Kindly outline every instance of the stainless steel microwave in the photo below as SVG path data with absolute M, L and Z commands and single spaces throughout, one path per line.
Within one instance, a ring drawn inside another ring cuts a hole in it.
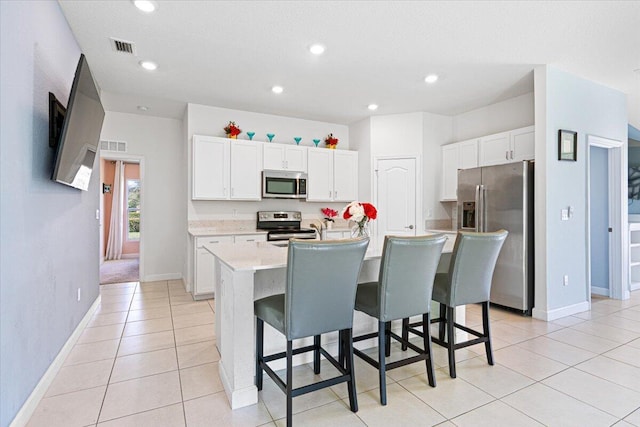
M 280 198 L 303 199 L 307 198 L 307 174 L 302 172 L 277 171 L 269 170 L 264 170 L 262 184 L 262 198 Z

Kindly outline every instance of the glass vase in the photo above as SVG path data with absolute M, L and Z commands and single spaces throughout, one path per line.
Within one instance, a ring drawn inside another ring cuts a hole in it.
M 366 222 L 362 224 L 355 223 L 357 224 L 351 229 L 351 238 L 356 238 L 369 237 L 370 235 L 368 224 L 368 222 Z

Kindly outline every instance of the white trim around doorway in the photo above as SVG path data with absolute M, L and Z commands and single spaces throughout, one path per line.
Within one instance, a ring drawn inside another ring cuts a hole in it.
M 610 236 L 610 249 L 609 253 L 610 279 L 608 297 L 616 299 L 626 299 L 630 298 L 628 275 L 629 268 L 628 261 L 628 216 L 626 202 L 627 180 L 627 169 L 622 166 L 626 164 L 626 156 L 623 150 L 623 142 L 593 135 L 587 135 L 587 166 L 586 170 L 587 188 L 587 212 L 590 212 L 590 146 L 605 148 L 608 150 L 609 196 L 609 213 L 610 225 L 613 230 Z M 591 301 L 591 260 L 590 214 L 586 218 L 587 251 L 586 276 L 588 278 L 587 301 Z
M 119 160 L 130 163 L 138 163 L 140 166 L 140 176 L 139 176 L 141 192 L 140 193 L 140 231 L 139 254 L 139 281 L 148 281 L 145 275 L 144 261 L 145 223 L 145 212 L 144 205 L 145 193 L 144 189 L 145 185 L 145 162 L 144 156 L 132 155 L 121 153 L 110 153 L 101 154 L 100 159 L 114 161 Z M 101 213 L 101 225 L 103 222 L 103 213 Z M 103 233 L 103 224 L 100 228 L 100 232 Z M 101 247 L 98 252 L 101 253 L 102 249 Z M 104 209 L 101 205 L 101 211 Z

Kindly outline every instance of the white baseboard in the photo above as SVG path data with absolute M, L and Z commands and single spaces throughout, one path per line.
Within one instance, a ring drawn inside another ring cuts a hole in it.
M 19 411 L 11 423 L 9 427 L 21 427 L 26 426 L 41 400 L 44 396 L 63 364 L 69 354 L 87 325 L 100 304 L 101 298 L 100 294 L 96 299 L 76 328 L 64 345 Z
M 608 288 L 597 287 L 591 286 L 591 294 L 608 297 L 610 296 L 610 292 Z
M 588 300 L 583 302 L 579 303 L 568 306 L 546 311 L 546 310 L 539 309 L 534 307 L 532 315 L 534 318 L 547 321 L 552 321 L 560 318 L 565 317 L 582 312 L 590 310 L 590 304 Z
M 130 254 L 123 254 L 121 255 L 121 259 L 134 259 L 139 258 L 139 253 L 132 253 Z
M 147 275 L 140 281 L 145 282 L 150 282 L 168 280 L 181 280 L 183 276 L 179 273 L 164 273 L 166 274 Z

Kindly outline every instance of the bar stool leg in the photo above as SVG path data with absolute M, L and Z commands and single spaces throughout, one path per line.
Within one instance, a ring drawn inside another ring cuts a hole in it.
M 340 365 L 344 367 L 345 365 L 345 358 L 344 349 L 345 351 L 344 333 L 341 329 L 338 333 L 338 361 Z
M 487 301 L 482 303 L 483 330 L 483 333 L 487 339 L 485 343 L 485 347 L 487 359 L 490 366 L 494 364 L 493 360 L 491 340 L 490 334 L 489 317 L 489 301 Z
M 426 365 L 428 381 L 431 387 L 436 387 L 436 382 L 433 367 L 432 352 L 430 332 L 430 315 L 427 313 L 423 315 L 423 322 L 424 328 L 423 339 L 424 349 L 427 354 Z
M 447 307 L 447 314 L 446 318 L 447 326 L 447 335 L 448 353 L 450 376 L 452 378 L 456 378 L 455 357 L 455 325 L 454 327 L 455 320 L 454 313 L 455 307 Z
M 286 385 L 286 407 L 287 427 L 292 427 L 292 397 L 293 383 L 292 379 L 293 375 L 292 360 L 293 351 L 292 350 L 292 341 L 287 340 L 286 359 L 286 370 L 287 368 L 286 377 L 287 378 Z
M 439 304 L 439 317 L 441 320 L 439 323 L 439 335 L 438 337 L 441 342 L 444 342 L 445 337 L 446 317 L 446 307 L 443 303 Z
M 256 316 L 257 321 L 256 336 L 256 376 L 255 380 L 257 388 L 260 391 L 263 387 L 263 371 L 261 365 L 263 358 L 263 345 L 264 325 L 264 321 Z
M 402 337 L 403 341 L 408 341 L 409 337 L 409 330 L 408 332 L 409 326 L 409 318 L 403 318 L 402 321 Z M 402 351 L 406 351 L 408 347 L 404 342 L 401 345 L 401 347 Z
M 314 335 L 314 373 L 319 375 L 320 371 L 320 349 L 321 337 L 320 335 L 316 335 L 315 337 Z
M 386 327 L 386 323 L 379 320 L 379 331 L 378 336 L 379 340 L 378 344 L 379 356 L 379 376 L 380 396 L 380 400 L 382 405 L 387 405 L 386 392 L 386 365 L 385 367 L 386 341 L 385 333 Z
M 350 408 L 352 412 L 357 412 L 358 410 L 356 387 L 356 382 L 354 370 L 353 336 L 353 332 L 351 328 L 347 330 L 345 330 L 345 334 L 347 337 L 345 344 L 347 346 L 346 369 L 350 376 L 350 379 L 347 384 L 348 386 Z
M 390 321 L 385 323 L 385 353 L 386 357 L 390 357 L 391 349 L 391 334 L 390 336 L 391 328 L 391 323 Z

